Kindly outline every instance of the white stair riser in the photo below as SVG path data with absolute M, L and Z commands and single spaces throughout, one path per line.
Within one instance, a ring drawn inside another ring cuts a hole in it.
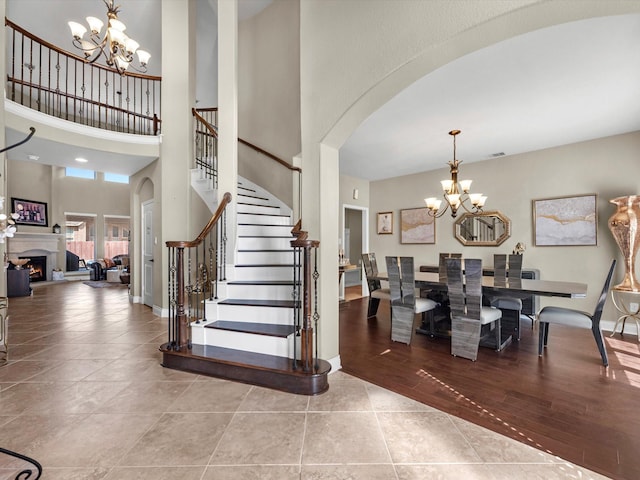
M 295 239 L 292 237 L 269 237 L 265 238 L 253 236 L 249 236 L 245 237 L 239 237 L 237 243 L 238 250 L 257 250 L 262 249 L 283 250 L 291 247 L 291 241 Z
M 289 232 L 293 228 L 290 217 L 281 215 L 262 215 L 251 213 L 238 213 L 238 224 L 249 224 L 251 225 L 255 224 L 260 225 L 277 225 L 288 226 Z
M 238 235 L 243 236 L 270 237 L 289 237 L 292 241 L 294 238 L 291 233 L 291 226 L 287 225 L 277 226 L 279 225 L 266 225 L 244 224 L 240 224 L 237 228 Z
M 252 265 L 261 264 L 293 264 L 294 258 L 293 250 L 285 251 L 270 251 L 238 251 L 237 256 L 237 263 L 240 265 L 244 265 L 248 264 Z
M 287 338 L 273 337 L 237 332 L 206 328 L 204 333 L 205 335 L 205 344 L 215 346 L 272 355 L 293 358 L 293 348 L 294 336 L 291 335 Z
M 293 287 L 292 285 L 237 285 L 231 284 L 227 286 L 228 298 L 241 299 L 276 300 L 291 300 L 293 299 L 292 295 Z
M 271 205 L 270 199 L 259 196 L 259 195 L 247 193 L 244 194 L 240 192 L 238 194 L 238 201 L 242 203 L 251 203 L 259 205 Z
M 270 323 L 282 325 L 291 325 L 293 322 L 293 309 L 289 308 L 239 305 L 234 305 L 218 304 L 218 314 L 220 320 L 244 322 L 263 323 Z
M 260 205 L 247 204 L 237 203 L 237 209 L 238 213 L 258 214 L 263 215 L 280 215 L 280 208 L 272 206 Z
M 259 280 L 293 280 L 293 266 L 249 266 L 247 267 L 235 266 L 233 279 L 241 281 L 261 279 Z

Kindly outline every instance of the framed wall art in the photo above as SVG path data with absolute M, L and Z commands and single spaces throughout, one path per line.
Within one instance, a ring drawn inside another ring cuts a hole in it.
M 379 212 L 377 215 L 377 234 L 393 234 L 393 212 Z
M 404 209 L 400 211 L 401 239 L 401 244 L 435 244 L 435 217 L 429 214 L 429 209 L 425 207 L 420 208 Z
M 11 212 L 21 215 L 14 221 L 19 225 L 27 225 L 47 227 L 48 226 L 47 203 L 16 198 L 12 197 L 11 202 L 12 207 Z
M 597 246 L 597 194 L 592 194 L 533 200 L 534 246 Z

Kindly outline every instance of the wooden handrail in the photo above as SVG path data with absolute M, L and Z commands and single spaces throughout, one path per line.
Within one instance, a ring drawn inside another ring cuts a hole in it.
M 301 174 L 302 170 L 300 167 L 296 167 L 291 165 L 285 161 L 274 155 L 266 151 L 261 148 L 256 146 L 245 140 L 238 138 L 238 142 L 239 142 L 275 161 L 292 171 L 300 172 Z
M 8 75 L 7 80 L 23 86 L 44 92 L 59 95 L 69 99 L 108 109 L 113 111 L 148 120 L 154 120 L 153 116 L 144 115 L 139 113 L 111 105 L 64 92 L 59 91 L 30 82 L 17 79 Z M 162 122 L 159 118 L 157 121 Z
M 195 247 L 201 244 L 206 237 L 211 231 L 222 215 L 227 205 L 231 202 L 232 196 L 228 191 L 223 196 L 216 211 L 207 224 L 196 238 L 191 241 L 167 241 L 166 246 L 170 248 L 188 248 Z
M 56 52 L 82 62 L 85 63 L 89 63 L 85 58 L 64 50 L 48 42 L 33 34 L 11 21 L 5 16 L 5 26 L 9 26 L 26 37 L 31 39 Z M 125 71 L 124 76 L 136 77 L 138 78 L 159 81 L 163 78 L 156 76 L 140 73 Z M 95 63 L 92 65 L 100 69 L 110 72 L 116 71 L 115 69 Z
M 217 139 L 218 138 L 218 134 L 216 129 L 211 126 L 207 120 L 199 114 L 197 109 L 193 108 L 192 109 L 192 115 L 198 119 L 207 129 L 207 130 L 213 137 Z M 199 110 L 203 111 L 206 109 L 200 109 Z M 213 110 L 208 110 L 211 111 L 215 111 Z

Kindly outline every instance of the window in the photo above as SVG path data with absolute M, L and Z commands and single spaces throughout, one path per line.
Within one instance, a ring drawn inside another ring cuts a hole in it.
M 117 174 L 106 172 L 104 174 L 104 179 L 106 182 L 110 182 L 128 184 L 129 182 L 129 176 L 121 174 Z
M 65 214 L 66 232 L 66 250 L 76 255 L 82 260 L 86 261 L 93 260 L 96 254 L 95 247 L 95 235 L 96 217 L 91 215 L 75 214 Z
M 70 167 L 65 167 L 65 175 L 68 177 L 74 177 L 79 178 L 90 179 L 95 180 L 95 173 L 93 170 L 89 170 Z
M 104 215 L 104 246 L 105 258 L 112 258 L 119 255 L 128 255 L 129 251 L 129 227 L 130 217 L 113 216 L 108 216 Z

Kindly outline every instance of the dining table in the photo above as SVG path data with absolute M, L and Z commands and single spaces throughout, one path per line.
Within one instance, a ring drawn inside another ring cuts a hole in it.
M 507 279 L 504 283 L 492 276 L 483 275 L 482 279 L 483 293 L 500 294 L 506 296 L 520 297 L 534 295 L 553 297 L 576 298 L 585 298 L 587 293 L 587 285 L 583 283 L 562 281 L 533 279 L 519 279 L 521 278 Z M 446 282 L 441 281 L 439 274 L 436 272 L 425 272 L 415 271 L 415 278 L 416 287 L 423 289 L 437 289 L 446 290 L 447 287 Z M 375 279 L 383 281 L 388 281 L 388 277 L 387 272 L 379 272 Z
M 528 279 L 515 278 L 504 281 L 489 275 L 483 275 L 482 280 L 483 294 L 492 295 L 510 296 L 516 298 L 524 298 L 534 295 L 549 297 L 576 298 L 585 298 L 587 293 L 587 284 L 582 283 L 552 280 Z M 446 293 L 447 287 L 446 281 L 442 281 L 438 272 L 415 271 L 415 286 L 423 290 L 438 290 Z M 450 336 L 451 332 L 434 332 L 426 324 L 415 330 L 419 333 L 426 334 L 433 336 Z M 388 281 L 388 273 L 383 271 L 378 273 L 374 278 L 381 281 Z M 508 345 L 512 340 L 511 335 L 505 332 L 503 336 L 503 346 Z M 448 318 L 448 308 L 446 314 Z

